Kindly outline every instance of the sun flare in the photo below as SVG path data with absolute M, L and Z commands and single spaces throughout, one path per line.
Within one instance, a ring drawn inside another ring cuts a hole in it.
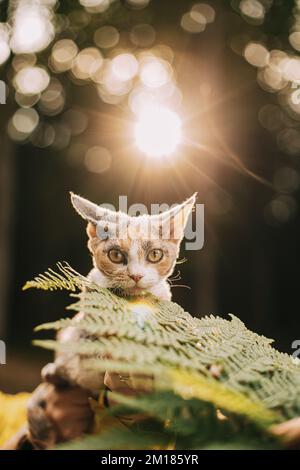
M 135 126 L 135 138 L 137 147 L 144 153 L 152 157 L 159 157 L 168 155 L 174 152 L 181 140 L 181 121 L 179 117 L 176 113 L 165 107 L 157 105 L 148 105 L 143 108 L 138 117 L 138 120 Z

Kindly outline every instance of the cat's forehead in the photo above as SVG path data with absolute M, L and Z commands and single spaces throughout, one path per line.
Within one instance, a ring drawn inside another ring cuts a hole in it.
M 154 217 L 147 215 L 139 215 L 141 216 L 132 217 L 128 217 L 127 223 L 127 227 L 129 227 L 134 231 L 141 233 L 143 229 L 148 228 L 153 231 L 153 230 L 157 230 L 159 228 L 160 224 L 159 220 Z
M 160 226 L 159 221 L 155 218 L 147 215 L 143 215 L 134 217 L 127 216 L 126 214 L 120 212 L 116 212 L 114 217 L 109 220 L 103 218 L 97 222 L 98 233 L 98 237 L 101 231 L 101 238 L 119 238 L 133 240 L 139 240 L 142 238 L 146 239 L 151 236 L 152 239 L 159 238 Z
M 170 242 L 165 241 L 157 239 L 157 240 L 149 238 L 125 238 L 121 237 L 119 238 L 107 239 L 104 246 L 105 252 L 112 248 L 117 248 L 125 252 L 129 253 L 133 256 L 144 256 L 145 252 L 147 252 L 154 248 L 161 248 L 168 252 L 169 250 Z

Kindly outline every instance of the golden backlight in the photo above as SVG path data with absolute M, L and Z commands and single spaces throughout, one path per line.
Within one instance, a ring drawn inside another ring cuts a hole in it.
M 138 115 L 138 118 L 135 127 L 135 138 L 137 146 L 142 152 L 151 157 L 159 157 L 168 155 L 174 152 L 181 140 L 181 120 L 177 114 L 164 106 L 154 104 L 145 106 Z

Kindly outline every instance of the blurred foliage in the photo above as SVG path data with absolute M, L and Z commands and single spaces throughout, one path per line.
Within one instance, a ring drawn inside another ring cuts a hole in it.
M 262 89 L 271 94 L 268 103 L 260 107 L 258 118 L 261 126 L 273 135 L 281 152 L 290 155 L 291 161 L 264 162 L 270 167 L 265 179 L 270 180 L 274 193 L 263 209 L 265 221 L 268 225 L 277 227 L 294 219 L 297 212 L 297 204 L 294 194 L 300 186 L 300 178 L 296 158 L 300 151 L 300 113 L 299 96 L 300 66 L 300 19 L 298 0 L 238 0 L 215 2 L 178 2 L 146 0 L 113 0 L 39 1 L 20 0 L 2 3 L 2 12 L 7 11 L 7 21 L 0 24 L 2 74 L 8 88 L 8 101 L 11 106 L 2 118 L 10 138 L 20 144 L 30 144 L 39 148 L 66 152 L 72 166 L 83 164 L 89 172 L 97 176 L 105 175 L 112 167 L 115 159 L 103 136 L 101 145 L 91 142 L 90 136 L 95 133 L 95 114 L 101 106 L 108 106 L 108 115 L 100 116 L 102 134 L 116 134 L 131 147 L 132 123 L 139 120 L 144 111 L 155 104 L 155 114 L 159 117 L 162 107 L 187 116 L 194 112 L 184 95 L 187 91 L 180 75 L 180 65 L 185 48 L 191 43 L 195 56 L 202 40 L 225 41 L 224 48 L 239 56 L 254 68 L 254 75 L 248 68 L 248 75 L 256 78 Z M 231 195 L 214 190 L 208 203 L 213 214 L 228 215 L 232 208 Z M 189 100 L 198 100 L 197 94 L 203 95 L 203 108 L 215 106 L 213 95 L 215 85 L 212 71 L 201 89 L 191 88 Z M 247 164 L 223 143 L 221 162 L 253 177 L 257 171 L 247 171 Z M 213 142 L 204 143 L 197 137 L 191 137 L 188 132 L 184 139 L 187 153 L 196 149 L 217 154 Z M 143 152 L 152 154 L 144 132 L 141 138 L 136 137 L 136 145 Z M 243 89 L 245 76 L 241 74 L 239 86 Z M 145 124 L 149 127 L 156 125 L 153 118 Z
M 21 426 L 25 425 L 26 421 L 27 413 L 27 409 L 26 405 L 29 398 L 29 394 L 24 393 L 20 393 L 16 395 L 7 395 L 0 392 L 0 447 L 9 439 L 19 430 Z
M 70 143 L 71 138 L 82 134 L 87 129 L 86 110 L 77 109 L 74 86 L 91 85 L 101 101 L 138 115 L 143 107 L 153 101 L 182 111 L 182 92 L 177 83 L 177 67 L 181 44 L 214 28 L 226 27 L 227 45 L 257 70 L 257 81 L 264 90 L 278 96 L 276 100 L 271 97 L 271 104 L 261 108 L 259 118 L 263 127 L 277 134 L 278 144 L 283 151 L 293 155 L 300 152 L 298 87 L 300 63 L 298 56 L 300 47 L 299 16 L 299 1 L 265 0 L 234 0 L 230 2 L 176 2 L 135 0 L 51 1 L 47 2 L 39 1 L 20 0 L 2 3 L 2 12 L 7 11 L 7 22 L 1 23 L 0 33 L 2 50 L 0 60 L 9 90 L 9 100 L 19 107 L 8 123 L 8 133 L 13 140 L 25 143 L 29 141 L 40 148 L 51 147 L 57 150 L 65 149 Z M 282 198 L 270 206 L 270 218 L 279 221 L 292 216 L 293 204 L 291 200 Z M 102 157 L 100 150 L 97 156 L 85 162 L 92 171 L 102 173 L 101 161 Z M 292 192 L 283 174 L 279 172 L 277 188 L 285 192 Z M 294 186 L 299 186 L 299 177 L 294 176 Z M 212 34 L 218 36 L 217 28 Z M 70 112 L 75 106 L 76 112 Z
M 166 391 L 134 398 L 126 398 L 120 395 L 114 396 L 122 404 L 113 406 L 109 411 L 101 411 L 103 420 L 108 414 L 117 417 L 126 416 L 127 422 L 133 416 L 131 425 L 126 427 L 113 421 L 110 429 L 101 429 L 101 417 L 98 423 L 98 434 L 89 436 L 79 440 L 59 446 L 60 449 L 193 449 L 215 448 L 248 449 L 272 449 L 281 447 L 279 442 L 273 438 L 266 428 L 249 422 L 246 417 L 234 416 L 226 417 L 210 403 L 196 399 L 187 399 L 173 393 Z M 136 415 L 144 417 L 136 422 Z

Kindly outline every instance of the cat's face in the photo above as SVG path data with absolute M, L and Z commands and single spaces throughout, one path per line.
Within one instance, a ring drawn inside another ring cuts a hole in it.
M 145 215 L 134 217 L 104 209 L 76 195 L 72 195 L 72 202 L 75 208 L 88 222 L 87 232 L 89 237 L 88 246 L 93 256 L 94 265 L 107 279 L 109 287 L 121 289 L 129 294 L 137 295 L 143 291 L 147 291 L 169 277 L 173 271 L 179 251 L 180 244 L 187 219 L 195 202 L 195 195 L 184 203 L 158 216 L 149 216 Z
M 104 274 L 110 279 L 110 286 L 120 288 L 134 295 L 143 290 L 147 290 L 158 284 L 162 280 L 168 278 L 172 272 L 177 258 L 178 250 L 178 244 L 165 240 L 154 240 L 143 238 L 136 237 L 123 239 L 113 238 L 104 240 L 100 240 L 96 232 L 93 227 L 89 226 L 88 231 L 91 237 L 89 242 L 89 246 L 94 258 L 94 265 Z

